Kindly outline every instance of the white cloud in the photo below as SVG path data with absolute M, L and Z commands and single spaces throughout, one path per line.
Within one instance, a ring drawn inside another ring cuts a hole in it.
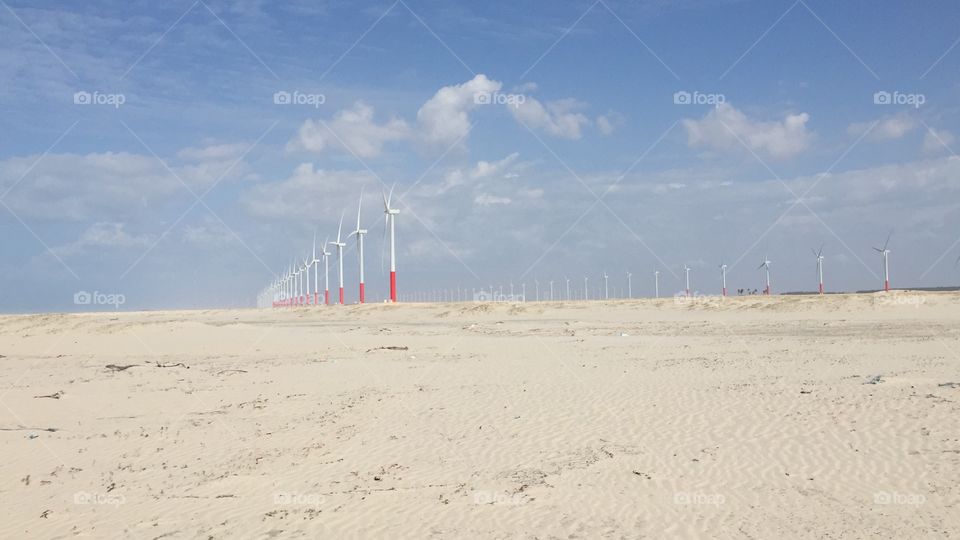
M 703 147 L 721 151 L 739 150 L 745 145 L 752 151 L 762 156 L 777 159 L 786 159 L 799 154 L 809 146 L 812 135 L 805 129 L 810 116 L 806 113 L 788 114 L 783 121 L 754 121 L 728 103 L 721 103 L 700 120 L 684 119 L 682 125 L 686 128 L 689 147 Z
M 469 181 L 474 182 L 492 177 L 498 175 L 511 167 L 516 162 L 520 154 L 515 152 L 500 160 L 491 162 L 482 160 L 477 162 L 474 166 L 468 169 L 453 169 L 446 174 L 443 181 L 436 189 L 431 191 L 435 194 L 441 194 L 455 187 L 463 185 Z
M 919 125 L 918 121 L 907 113 L 901 113 L 894 115 L 886 116 L 874 122 L 866 122 L 854 123 L 849 126 L 847 130 L 850 135 L 855 136 L 860 136 L 869 131 L 866 136 L 869 140 L 882 141 L 900 139 Z
M 91 251 L 109 249 L 119 249 L 133 247 L 142 247 L 148 245 L 150 241 L 150 237 L 146 235 L 132 235 L 125 231 L 125 223 L 109 222 L 97 222 L 88 227 L 75 242 L 56 247 L 51 249 L 58 257 L 65 258 Z
M 227 160 L 236 159 L 241 156 L 248 147 L 248 145 L 241 143 L 232 143 L 230 144 L 215 144 L 199 147 L 188 147 L 181 150 L 177 153 L 177 157 L 185 161 L 196 161 Z
M 607 136 L 611 135 L 615 130 L 618 127 L 624 123 L 624 118 L 622 114 L 614 112 L 610 112 L 605 115 L 601 115 L 596 118 L 596 125 L 601 134 Z
M 950 132 L 946 130 L 939 130 L 929 129 L 924 137 L 922 149 L 925 154 L 936 154 L 946 152 L 952 152 L 951 148 L 955 139 L 954 135 Z
M 511 204 L 511 199 L 507 197 L 494 196 L 494 195 L 484 193 L 476 196 L 474 200 L 475 205 L 479 206 L 502 205 Z
M 467 135 L 471 125 L 467 112 L 479 106 L 475 96 L 482 94 L 491 94 L 500 90 L 502 83 L 488 79 L 484 74 L 478 74 L 473 79 L 462 84 L 443 87 L 418 110 L 417 119 L 420 137 L 428 146 L 446 149 Z
M 222 177 L 224 181 L 241 177 L 248 170 L 244 162 L 232 167 L 233 161 L 202 161 L 183 165 L 171 164 L 169 170 L 154 156 L 117 152 L 84 154 L 48 154 L 44 156 L 15 157 L 0 161 L 0 193 L 13 187 L 4 201 L 22 217 L 39 217 L 58 220 L 83 220 L 134 214 L 147 207 L 174 196 L 185 196 L 191 199 L 190 190 L 199 195 L 211 187 Z M 189 149 L 185 155 L 193 155 Z
M 535 98 L 527 96 L 524 101 L 515 105 L 508 105 L 509 110 L 516 120 L 530 128 L 544 131 L 553 136 L 570 139 L 581 139 L 583 126 L 590 124 L 590 120 L 584 115 L 573 111 L 583 106 L 574 99 L 566 99 L 549 102 L 545 105 Z
M 343 210 L 354 206 L 362 186 L 374 184 L 379 187 L 379 183 L 375 177 L 367 171 L 315 169 L 313 163 L 303 163 L 296 168 L 290 177 L 281 181 L 260 184 L 246 191 L 242 196 L 243 203 L 249 212 L 259 217 L 278 219 L 303 219 L 307 216 L 316 215 L 338 216 Z
M 385 143 L 407 139 L 411 136 L 411 131 L 406 122 L 398 118 L 393 118 L 381 124 L 375 123 L 373 107 L 357 101 L 352 108 L 340 111 L 325 126 L 323 121 L 309 119 L 301 126 L 296 137 L 288 145 L 289 150 L 303 150 L 318 153 L 333 149 L 343 152 L 352 152 L 363 158 L 375 157 L 381 154 Z

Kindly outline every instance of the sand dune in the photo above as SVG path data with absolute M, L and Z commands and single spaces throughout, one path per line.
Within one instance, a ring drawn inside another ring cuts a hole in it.
M 577 303 L 372 305 L 322 309 L 66 314 L 0 317 L 0 469 L 2 473 L 0 538 L 717 538 L 960 537 L 960 294 L 897 292 L 889 294 L 792 297 L 697 298 Z

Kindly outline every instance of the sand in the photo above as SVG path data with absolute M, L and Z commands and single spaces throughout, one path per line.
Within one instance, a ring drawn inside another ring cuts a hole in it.
M 960 294 L 897 292 L 890 294 L 569 303 L 375 305 L 303 309 L 69 314 L 0 317 L 0 497 L 2 538 L 727 538 L 957 538 L 960 531 Z

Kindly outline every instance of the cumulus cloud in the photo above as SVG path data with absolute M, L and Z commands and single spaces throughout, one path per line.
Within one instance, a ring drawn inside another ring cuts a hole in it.
M 500 90 L 502 83 L 488 79 L 484 74 L 478 74 L 472 79 L 462 84 L 443 87 L 420 108 L 417 113 L 418 128 L 421 139 L 429 146 L 448 148 L 466 136 L 471 125 L 467 112 L 479 106 L 477 96 L 487 94 L 492 94 Z
M 379 185 L 378 179 L 367 171 L 315 169 L 313 163 L 303 163 L 296 168 L 291 176 L 281 181 L 260 184 L 246 191 L 241 198 L 247 210 L 255 216 L 274 219 L 302 219 L 304 210 L 309 206 L 310 212 L 316 214 L 339 215 L 343 209 L 354 205 L 362 186 L 367 185 Z
M 352 108 L 340 111 L 325 126 L 323 121 L 309 119 L 301 126 L 296 137 L 288 145 L 289 150 L 304 150 L 315 153 L 320 153 L 331 149 L 343 152 L 352 152 L 362 158 L 376 157 L 381 154 L 384 145 L 389 142 L 407 139 L 411 136 L 411 131 L 406 122 L 398 118 L 392 118 L 381 124 L 376 123 L 374 116 L 374 108 L 362 102 L 356 102 Z
M 781 121 L 759 121 L 751 119 L 728 103 L 721 103 L 700 120 L 684 119 L 683 125 L 687 132 L 688 143 L 690 147 L 707 148 L 720 151 L 740 150 L 744 145 L 759 155 L 776 159 L 785 159 L 795 156 L 803 151 L 809 146 L 812 136 L 806 127 L 809 117 L 808 113 L 790 114 Z
M 497 161 L 478 161 L 473 167 L 465 168 L 458 168 L 451 170 L 445 174 L 442 182 L 434 188 L 425 185 L 425 190 L 435 195 L 440 195 L 452 189 L 469 183 L 474 184 L 485 179 L 500 175 L 506 176 L 506 171 L 519 159 L 519 153 L 515 152 Z
M 919 123 L 915 118 L 906 113 L 900 113 L 895 115 L 886 116 L 874 122 L 866 122 L 854 123 L 849 126 L 847 130 L 850 135 L 855 136 L 860 136 L 867 132 L 866 138 L 875 141 L 883 141 L 899 139 L 917 127 Z
M 624 123 L 624 118 L 622 114 L 611 111 L 605 115 L 601 115 L 596 118 L 596 125 L 601 134 L 605 136 L 611 135 L 615 130 L 618 127 Z
M 188 147 L 178 151 L 177 156 L 181 160 L 194 162 L 198 161 L 225 160 L 236 159 L 241 156 L 248 146 L 242 143 L 232 143 L 228 144 L 215 144 L 199 147 Z
M 510 197 L 502 197 L 484 193 L 477 195 L 474 199 L 474 204 L 478 206 L 504 205 L 512 203 Z
M 544 131 L 553 136 L 570 139 L 580 139 L 582 135 L 582 127 L 590 124 L 590 120 L 584 115 L 575 111 L 583 105 L 577 101 L 572 99 L 552 101 L 544 104 L 535 98 L 527 96 L 523 101 L 509 107 L 511 113 L 516 120 L 530 128 Z

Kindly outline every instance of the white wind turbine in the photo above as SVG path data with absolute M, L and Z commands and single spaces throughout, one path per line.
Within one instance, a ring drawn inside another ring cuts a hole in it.
M 390 190 L 389 196 L 384 195 L 384 209 L 386 224 L 389 230 L 390 244 L 390 298 L 392 302 L 397 302 L 396 264 L 395 239 L 395 219 L 397 214 L 399 214 L 399 210 L 389 207 L 392 200 L 393 185 Z
M 566 293 L 566 300 L 569 302 L 571 299 L 571 295 L 570 284 L 571 280 L 568 277 L 564 276 Z
M 688 265 L 684 264 L 685 278 L 685 288 L 686 296 L 689 297 L 690 295 L 690 273 L 691 269 Z
M 654 274 L 655 278 L 655 298 L 659 298 L 659 277 L 660 273 L 659 270 L 655 270 Z
M 817 263 L 817 271 L 819 282 L 819 294 L 822 295 L 824 294 L 823 264 L 824 257 L 822 255 L 823 246 L 822 245 L 819 251 L 812 251 L 816 257 Z
M 722 283 L 722 296 L 727 296 L 726 273 L 728 266 L 722 262 L 719 266 L 721 271 Z
M 763 263 L 756 269 L 765 269 L 766 285 L 764 292 L 765 295 L 771 295 L 770 272 L 770 268 L 771 262 L 765 255 Z
M 589 300 L 588 287 L 588 278 L 586 275 L 584 278 L 584 300 Z
M 326 238 L 323 244 L 322 250 L 322 254 L 325 270 L 325 277 L 324 300 L 325 305 L 329 305 L 329 258 L 332 253 L 327 251 L 327 247 L 330 243 L 328 242 L 328 238 Z
M 312 264 L 312 260 L 304 257 L 302 265 L 302 270 L 304 275 L 304 279 L 302 281 L 302 285 L 304 285 L 304 289 L 303 302 L 306 306 L 310 304 L 310 283 L 309 270 Z
M 363 193 L 361 189 L 360 200 L 358 206 L 357 223 L 356 228 L 349 236 L 357 235 L 357 243 L 359 258 L 359 303 L 363 304 L 365 301 L 364 267 L 363 236 L 369 231 L 361 228 L 361 219 L 362 199 Z
M 342 306 L 344 303 L 344 285 L 343 262 L 343 248 L 347 245 L 341 239 L 343 215 L 342 213 L 338 230 L 336 242 L 331 243 L 337 247 L 338 271 L 339 297 L 339 302 Z
M 632 273 L 628 271 L 627 272 L 628 296 L 628 298 L 632 298 Z
M 880 248 L 873 247 L 874 250 L 882 254 L 884 267 L 884 291 L 890 291 L 889 268 L 889 263 L 888 263 L 890 251 L 888 248 L 889 241 L 892 234 L 891 230 L 882 249 Z
M 602 276 L 604 281 L 604 299 L 607 300 L 609 299 L 609 294 L 608 281 L 609 275 L 604 271 Z
M 313 242 L 313 247 L 311 265 L 314 269 L 314 284 L 313 305 L 319 305 L 319 278 L 318 280 L 319 273 L 318 269 L 320 260 L 317 258 L 316 245 L 316 230 L 315 232 Z
M 554 289 L 553 284 L 554 286 L 554 280 L 550 280 L 549 283 L 549 300 L 552 301 L 554 300 Z

